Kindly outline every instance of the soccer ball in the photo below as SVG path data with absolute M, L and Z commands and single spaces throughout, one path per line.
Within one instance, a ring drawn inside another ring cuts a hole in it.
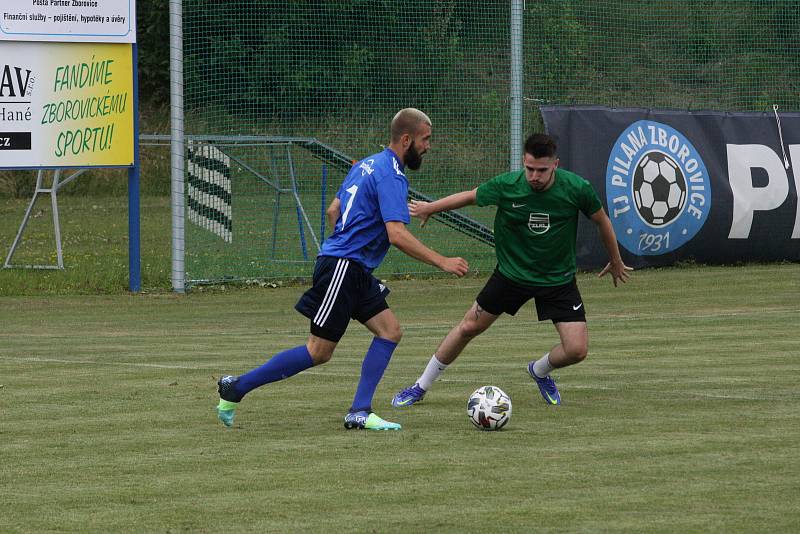
M 469 397 L 467 405 L 467 413 L 473 425 L 482 430 L 499 430 L 507 424 L 511 416 L 512 410 L 511 399 L 504 391 L 497 387 L 493 386 L 483 386 L 474 391 Z
M 651 151 L 644 155 L 639 162 L 634 173 L 633 190 L 637 210 L 642 219 L 651 226 L 659 227 L 664 226 L 672 221 L 680 215 L 686 203 L 687 189 L 685 178 L 680 168 L 672 158 L 658 151 Z

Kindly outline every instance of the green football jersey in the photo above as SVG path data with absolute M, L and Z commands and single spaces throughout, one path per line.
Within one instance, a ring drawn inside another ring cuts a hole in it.
M 597 195 L 589 181 L 569 171 L 556 169 L 554 182 L 546 191 L 535 192 L 526 181 L 524 170 L 505 173 L 494 178 L 478 187 L 476 201 L 478 206 L 496 205 L 497 209 L 494 224 L 496 254 L 499 272 L 514 282 L 524 285 L 551 286 L 564 284 L 571 280 L 576 270 L 576 242 L 579 211 L 589 217 L 603 207 Z

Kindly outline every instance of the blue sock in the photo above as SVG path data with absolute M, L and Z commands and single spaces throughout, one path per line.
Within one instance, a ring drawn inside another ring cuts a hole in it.
M 371 403 L 378 384 L 382 377 L 384 372 L 388 365 L 393 352 L 397 346 L 397 343 L 375 336 L 364 358 L 362 365 L 361 376 L 350 412 L 365 411 L 371 412 Z
M 297 347 L 278 353 L 262 365 L 238 377 L 236 385 L 236 392 L 242 397 L 251 391 L 265 384 L 281 380 L 292 376 L 313 366 L 313 361 L 305 344 Z

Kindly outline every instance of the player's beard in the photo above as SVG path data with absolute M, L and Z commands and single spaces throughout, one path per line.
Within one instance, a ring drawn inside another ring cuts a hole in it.
M 407 151 L 404 158 L 404 162 L 407 167 L 413 170 L 418 170 L 421 166 L 422 160 L 422 156 L 417 150 L 414 143 L 412 142 Z

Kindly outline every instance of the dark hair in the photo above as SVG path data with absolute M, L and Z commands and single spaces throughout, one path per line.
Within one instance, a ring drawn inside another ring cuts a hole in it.
M 524 147 L 525 153 L 532 155 L 536 158 L 551 157 L 556 157 L 557 153 L 557 146 L 555 140 L 546 134 L 536 133 L 530 136 L 526 141 Z

